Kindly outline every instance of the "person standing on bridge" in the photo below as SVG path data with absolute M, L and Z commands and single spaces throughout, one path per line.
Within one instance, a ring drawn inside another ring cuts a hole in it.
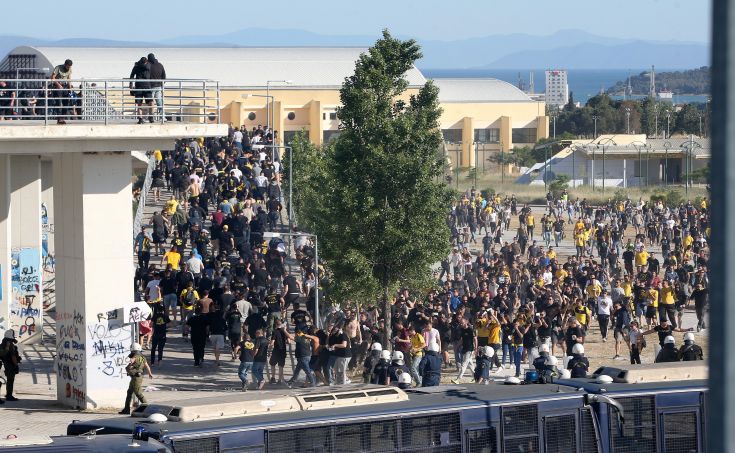
M 164 66 L 158 61 L 153 53 L 149 53 L 147 57 L 149 71 L 150 87 L 151 96 L 157 107 L 157 120 L 161 122 L 165 122 L 163 95 L 164 81 L 166 78 L 166 74 Z
M 133 343 L 131 347 L 131 352 L 129 355 L 130 362 L 126 367 L 126 373 L 131 379 L 127 393 L 124 407 L 118 414 L 130 414 L 133 393 L 143 405 L 146 401 L 141 388 L 143 380 L 143 375 L 146 371 L 150 379 L 154 379 L 149 365 L 142 353 L 142 346 L 138 343 Z

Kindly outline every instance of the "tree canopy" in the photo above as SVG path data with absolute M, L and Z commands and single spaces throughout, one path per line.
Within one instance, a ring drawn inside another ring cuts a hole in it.
M 342 106 L 336 112 L 341 123 L 339 136 L 335 141 L 318 149 L 301 137 L 294 144 L 295 207 L 300 226 L 318 235 L 320 252 L 331 274 L 337 297 L 361 299 L 367 302 L 382 299 L 384 318 L 391 319 L 388 294 L 400 285 L 416 285 L 425 282 L 430 275 L 431 265 L 447 256 L 449 244 L 449 233 L 445 218 L 451 195 L 441 181 L 443 165 L 439 151 L 442 140 L 439 129 L 438 89 L 429 81 L 414 93 L 406 93 L 409 87 L 404 75 L 421 55 L 419 47 L 414 40 L 401 41 L 384 31 L 382 37 L 356 63 L 355 73 L 346 79 L 340 92 Z M 391 327 L 386 323 L 387 341 Z

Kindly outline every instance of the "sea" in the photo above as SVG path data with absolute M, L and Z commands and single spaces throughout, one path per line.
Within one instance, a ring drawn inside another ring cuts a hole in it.
M 573 95 L 575 102 L 585 103 L 588 99 L 613 86 L 619 81 L 625 81 L 629 76 L 633 76 L 649 70 L 650 69 L 612 70 L 602 70 L 586 69 L 568 70 L 568 82 L 570 91 Z M 533 73 L 534 83 L 534 92 L 542 94 L 545 90 L 545 70 L 517 69 L 421 69 L 426 78 L 496 78 L 518 86 L 520 81 L 526 91 L 529 86 L 530 73 Z M 709 95 L 682 95 L 674 94 L 673 102 L 678 104 L 687 103 L 704 103 L 708 101 Z M 628 98 L 641 99 L 646 97 L 648 93 L 635 93 Z M 657 69 L 657 72 L 666 72 L 666 69 Z M 611 96 L 615 99 L 622 99 L 622 96 Z

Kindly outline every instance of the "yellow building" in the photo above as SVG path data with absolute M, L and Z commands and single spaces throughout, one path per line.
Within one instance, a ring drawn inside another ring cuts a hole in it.
M 336 110 L 339 105 L 339 90 L 345 78 L 353 73 L 356 60 L 367 49 L 350 47 L 232 48 L 98 48 L 76 47 L 24 47 L 13 49 L 0 63 L 0 77 L 13 78 L 18 68 L 34 68 L 38 76 L 44 75 L 68 58 L 73 60 L 73 78 L 78 79 L 128 78 L 135 61 L 152 52 L 165 67 L 168 79 L 208 79 L 218 81 L 220 92 L 220 113 L 212 112 L 211 120 L 251 128 L 273 123 L 273 128 L 278 131 L 280 144 L 288 143 L 298 131 L 307 131 L 311 141 L 319 146 L 339 132 Z M 454 165 L 464 167 L 475 165 L 475 155 L 510 151 L 514 146 L 533 143 L 539 138 L 548 137 L 548 123 L 544 103 L 531 100 L 527 95 L 508 83 L 493 79 L 434 79 L 440 90 L 440 100 L 443 110 L 441 125 L 449 153 L 455 152 Z M 427 80 L 415 66 L 406 75 L 409 84 L 408 95 L 417 91 Z M 167 96 L 177 95 L 167 88 Z

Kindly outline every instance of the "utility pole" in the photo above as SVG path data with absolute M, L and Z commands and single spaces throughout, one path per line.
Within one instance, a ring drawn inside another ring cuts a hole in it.
M 592 117 L 594 124 L 594 132 L 593 139 L 596 139 L 597 137 L 597 121 L 599 118 L 599 116 L 597 115 L 593 115 Z
M 628 107 L 626 107 L 625 110 L 626 115 L 627 131 L 628 136 L 630 133 L 630 119 L 631 109 Z

